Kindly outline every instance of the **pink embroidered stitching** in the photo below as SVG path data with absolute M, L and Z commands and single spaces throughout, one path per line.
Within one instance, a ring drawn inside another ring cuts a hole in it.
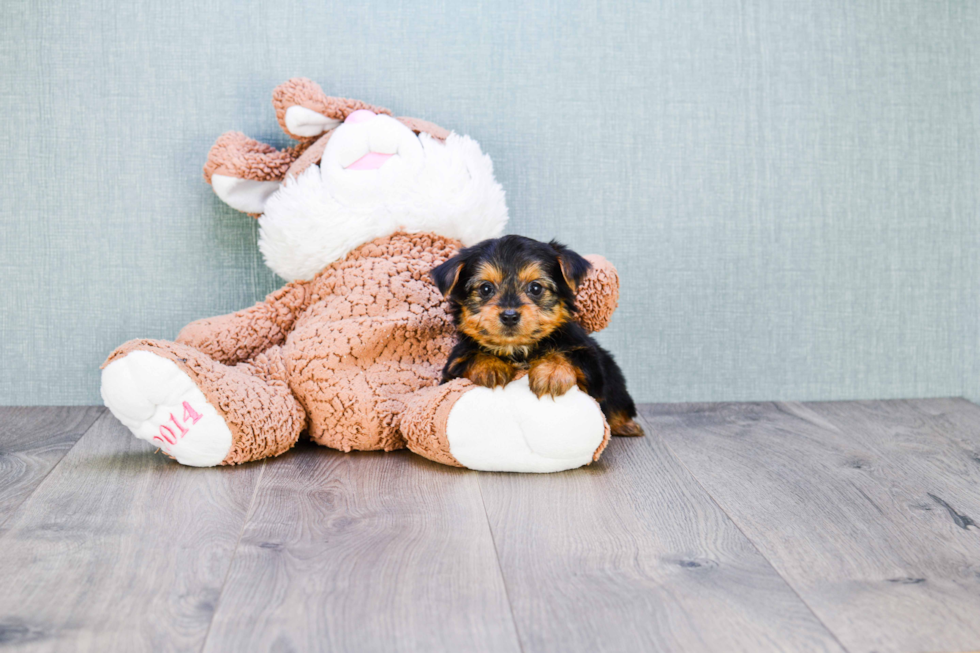
M 198 422 L 203 417 L 186 400 L 181 404 L 184 410 L 183 419 L 184 423 L 190 422 L 190 427 L 186 427 L 177 421 L 173 413 L 170 413 L 169 420 L 176 426 L 180 433 L 178 437 L 169 426 L 159 425 L 159 435 L 151 438 L 160 442 L 163 449 L 169 452 L 169 448 L 167 445 L 173 446 L 189 432 L 190 428 Z

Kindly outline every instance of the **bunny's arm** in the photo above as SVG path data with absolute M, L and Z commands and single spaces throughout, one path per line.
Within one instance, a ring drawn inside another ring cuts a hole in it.
M 592 255 L 585 256 L 592 266 L 585 278 L 576 289 L 577 321 L 590 332 L 597 332 L 607 327 L 618 304 L 619 292 L 619 277 L 615 267 L 610 262 L 600 255 Z
M 223 364 L 232 365 L 252 358 L 272 346 L 282 344 L 288 334 L 293 328 L 298 317 L 310 303 L 309 282 L 296 281 L 267 296 L 265 300 L 249 308 L 231 314 L 198 320 L 185 326 L 177 337 L 176 342 L 191 346 Z

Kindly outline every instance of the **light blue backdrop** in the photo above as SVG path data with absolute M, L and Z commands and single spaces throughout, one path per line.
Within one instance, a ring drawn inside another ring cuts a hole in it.
M 98 403 L 98 366 L 113 347 L 132 337 L 171 338 L 189 320 L 245 307 L 280 285 L 256 252 L 256 223 L 221 204 L 200 177 L 208 147 L 221 132 L 234 129 L 284 146 L 270 103 L 272 87 L 292 76 L 311 76 L 329 93 L 358 98 L 471 134 L 493 158 L 512 213 L 511 231 L 542 238 L 558 237 L 582 252 L 601 252 L 617 264 L 623 276 L 622 307 L 601 340 L 619 356 L 637 399 L 647 401 L 858 398 L 980 394 L 980 2 L 662 0 L 658 2 L 396 1 L 325 2 L 201 0 L 152 3 L 4 1 L 0 7 L 0 134 L 5 162 L 0 191 L 0 404 Z

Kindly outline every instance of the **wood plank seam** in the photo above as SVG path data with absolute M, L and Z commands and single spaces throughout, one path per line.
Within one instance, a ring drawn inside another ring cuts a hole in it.
M 597 465 L 559 474 L 483 474 L 479 476 L 486 509 L 524 650 L 560 653 L 572 651 L 727 651 L 747 653 L 772 650 L 842 653 L 846 650 L 787 586 L 785 582 L 670 453 L 660 437 L 615 440 Z
M 509 607 L 515 637 L 517 641 L 520 651 L 524 652 L 524 645 L 517 627 L 517 621 L 514 611 L 513 601 L 511 601 L 510 592 L 506 578 L 504 574 L 496 541 L 491 524 L 484 497 L 482 485 L 478 476 L 477 483 L 488 531 L 494 551 L 494 555 L 497 562 L 498 570 L 504 590 L 504 594 Z M 482 472 L 476 472 L 478 475 Z
M 78 443 L 84 438 L 86 434 L 98 424 L 108 409 L 101 407 L 99 414 L 70 447 L 66 449 L 57 462 L 44 475 L 34 488 L 17 503 L 16 507 L 9 511 L 6 517 L 0 520 L 0 532 L 4 526 L 20 509 L 42 486 L 51 474 L 62 462 Z
M 251 499 L 237 539 L 235 547 L 229 560 L 228 565 L 209 623 L 208 628 L 202 641 L 200 651 L 203 652 L 206 648 L 211 632 L 211 628 L 220 609 L 225 590 L 240 547 L 242 538 L 247 526 L 253 515 L 254 510 L 259 489 L 261 487 L 268 460 L 262 460 L 259 472 L 259 476 L 256 480 Z
M 190 469 L 155 454 L 105 411 L 40 488 L 4 527 L 0 586 L 20 590 L 0 593 L 0 627 L 9 643 L 32 650 L 68 649 L 80 651 L 198 649 L 211 623 L 212 615 L 242 524 L 245 518 L 261 468 Z
M 804 599 L 790 581 L 773 564 L 756 543 L 745 531 L 738 521 L 715 497 L 672 448 L 665 438 L 663 442 L 666 449 L 718 508 L 721 512 L 725 514 L 735 527 L 746 539 L 764 560 L 776 575 L 780 577 L 789 589 L 793 592 L 812 615 L 817 622 L 821 624 L 824 628 L 843 650 L 850 651 L 843 643 L 834 632 L 814 610 L 810 604 Z M 650 409 L 649 405 L 639 405 L 638 416 L 643 423 L 648 437 L 658 437 L 652 423 L 647 420 L 645 411 Z
M 495 556 L 474 472 L 443 467 L 405 452 L 363 452 L 346 454 L 319 448 L 306 441 L 290 455 L 267 465 L 205 645 L 207 651 L 237 648 L 280 650 L 420 650 L 521 651 L 512 618 Z

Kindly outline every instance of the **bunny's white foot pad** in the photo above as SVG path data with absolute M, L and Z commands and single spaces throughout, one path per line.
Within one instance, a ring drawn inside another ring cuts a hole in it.
M 559 398 L 546 397 L 538 399 L 529 388 L 528 377 L 524 376 L 501 388 L 475 387 L 459 398 L 451 410 L 446 423 L 446 434 L 452 456 L 467 468 L 485 471 L 532 472 L 542 473 L 562 471 L 588 465 L 605 437 L 605 422 L 599 406 L 590 396 L 574 387 Z
M 218 465 L 227 455 L 232 445 L 232 435 L 225 421 L 187 374 L 174 362 L 146 351 L 135 351 L 107 365 L 102 372 L 101 393 L 105 404 L 119 421 L 129 428 L 136 437 L 146 441 L 161 449 L 184 465 L 202 467 Z

